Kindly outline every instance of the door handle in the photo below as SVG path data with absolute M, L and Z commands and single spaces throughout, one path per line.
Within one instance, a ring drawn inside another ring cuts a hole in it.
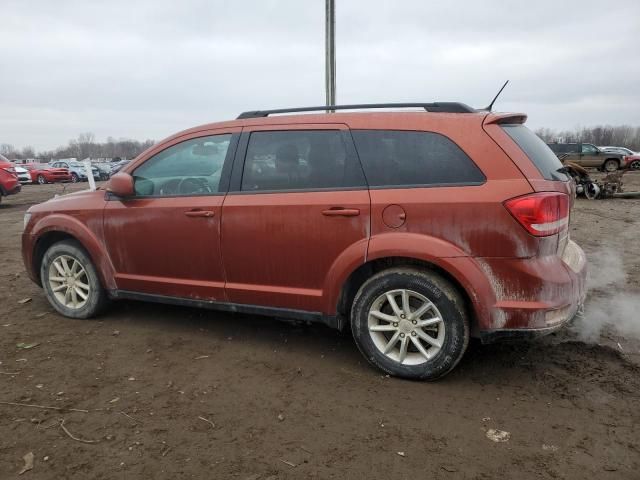
M 188 211 L 184 212 L 185 215 L 189 217 L 213 217 L 215 212 L 214 211 L 206 210 L 190 210 L 192 211 Z
M 325 216 L 344 216 L 346 217 L 357 216 L 361 213 L 359 209 L 353 209 L 343 208 L 334 208 L 323 210 L 322 213 Z

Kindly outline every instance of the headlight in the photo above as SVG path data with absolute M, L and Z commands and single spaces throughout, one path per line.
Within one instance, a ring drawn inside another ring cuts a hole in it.
M 26 230 L 26 228 L 30 220 L 32 214 L 28 212 L 24 214 L 23 225 L 23 230 Z

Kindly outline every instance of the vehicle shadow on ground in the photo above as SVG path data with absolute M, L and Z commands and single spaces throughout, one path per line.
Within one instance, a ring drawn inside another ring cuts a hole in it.
M 220 341 L 231 339 L 248 344 L 247 348 L 270 349 L 306 358 L 326 358 L 340 368 L 346 368 L 377 379 L 382 373 L 369 366 L 358 350 L 348 328 L 341 332 L 321 325 L 279 320 L 274 317 L 237 314 L 185 307 L 144 303 L 132 301 L 115 301 L 110 310 L 108 323 L 114 326 L 124 323 L 138 328 L 160 332 L 168 332 L 186 339 Z M 600 381 L 599 375 L 605 363 L 618 372 L 620 377 L 603 379 L 608 383 L 616 383 L 614 390 L 626 390 L 624 384 L 629 376 L 638 377 L 640 368 L 628 362 L 616 351 L 606 347 L 575 342 L 559 342 L 552 338 L 484 345 L 472 338 L 466 353 L 457 368 L 441 381 L 447 384 L 467 383 L 471 381 L 484 384 L 511 384 L 516 386 L 529 382 L 535 377 L 554 382 L 560 377 L 571 383 L 581 378 L 596 382 Z

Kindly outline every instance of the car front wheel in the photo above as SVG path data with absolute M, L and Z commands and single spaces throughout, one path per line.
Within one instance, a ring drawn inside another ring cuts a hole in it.
M 630 164 L 629 168 L 635 170 L 640 170 L 640 160 L 635 160 Z
M 53 244 L 45 253 L 42 261 L 40 274 L 44 291 L 51 305 L 62 315 L 73 318 L 89 318 L 100 312 L 107 303 L 107 295 L 102 287 L 96 270 L 89 256 L 79 243 L 70 239 Z
M 72 183 L 77 183 L 79 181 L 79 177 L 76 173 L 72 173 L 71 175 L 71 179 Z
M 608 160 L 604 163 L 603 167 L 605 171 L 609 172 L 613 172 L 619 169 L 619 165 L 618 161 L 614 160 Z
M 444 376 L 456 366 L 466 350 L 469 339 L 469 323 L 463 298 L 455 287 L 446 279 L 434 272 L 405 268 L 398 268 L 380 272 L 364 283 L 355 297 L 351 314 L 351 326 L 357 346 L 370 363 L 388 374 L 411 379 L 434 380 Z
M 41 185 L 45 184 L 47 183 L 46 178 L 42 175 L 38 175 L 37 178 L 37 183 Z

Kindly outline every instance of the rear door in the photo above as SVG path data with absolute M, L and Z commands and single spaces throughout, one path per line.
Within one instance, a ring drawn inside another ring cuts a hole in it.
M 244 128 L 233 170 L 230 191 L 225 200 L 222 219 L 222 252 L 227 280 L 226 291 L 229 302 L 327 313 L 323 300 L 326 294 L 325 282 L 332 266 L 344 253 L 356 263 L 364 263 L 369 233 L 370 202 L 365 180 L 346 126 L 341 124 L 298 124 Z

